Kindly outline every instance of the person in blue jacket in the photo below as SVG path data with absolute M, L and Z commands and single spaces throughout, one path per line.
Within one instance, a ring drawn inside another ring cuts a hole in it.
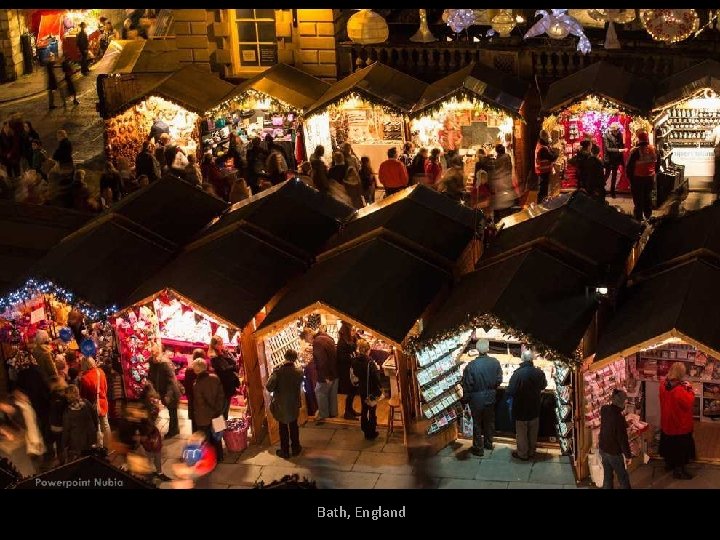
M 544 372 L 533 364 L 534 354 L 532 350 L 526 348 L 521 355 L 522 362 L 511 376 L 506 394 L 511 400 L 511 417 L 515 420 L 517 445 L 517 451 L 512 452 L 512 456 L 523 461 L 527 461 L 534 456 L 535 452 L 539 428 L 539 420 L 542 391 L 547 387 L 547 380 Z
M 484 449 L 492 450 L 495 425 L 495 409 L 496 391 L 502 382 L 502 371 L 499 361 L 495 358 L 488 355 L 489 343 L 488 339 L 479 339 L 477 345 L 479 356 L 470 362 L 465 368 L 462 381 L 463 395 L 463 402 L 469 405 L 473 420 L 473 444 L 470 450 L 474 455 L 480 456 L 484 455 Z

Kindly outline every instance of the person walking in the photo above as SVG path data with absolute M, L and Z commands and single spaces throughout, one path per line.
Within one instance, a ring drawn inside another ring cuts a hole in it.
M 603 136 L 604 156 L 604 178 L 603 189 L 609 177 L 611 181 L 610 186 L 610 194 L 611 198 L 616 198 L 616 187 L 618 171 L 619 166 L 623 164 L 623 155 L 626 150 L 621 129 L 622 125 L 618 122 L 613 122 Z
M 539 426 L 539 420 L 542 391 L 547 387 L 547 380 L 544 372 L 533 364 L 534 354 L 529 348 L 522 352 L 521 357 L 522 362 L 511 376 L 506 394 L 512 400 L 511 409 L 511 416 L 515 421 L 517 445 L 517 450 L 512 452 L 512 456 L 523 461 L 527 461 L 535 455 Z
M 67 57 L 63 59 L 61 66 L 64 75 L 65 91 L 65 95 L 63 95 L 63 107 L 66 108 L 66 99 L 72 96 L 74 105 L 78 105 L 80 104 L 77 98 L 77 91 L 73 79 L 74 71 L 68 58 Z
M 488 179 L 492 196 L 491 203 L 493 210 L 494 222 L 498 222 L 505 217 L 513 213 L 513 207 L 517 199 L 517 195 L 513 186 L 513 166 L 511 157 L 506 151 L 504 145 L 500 144 L 495 146 L 496 157 Z
M 377 185 L 376 177 L 371 165 L 369 156 L 363 156 L 361 159 L 361 163 L 359 171 L 360 180 L 363 192 L 363 196 L 367 204 L 371 204 L 375 202 L 375 193 Z
M 630 152 L 627 164 L 627 170 L 629 175 L 634 206 L 634 217 L 639 221 L 649 219 L 652 215 L 652 196 L 658 159 L 658 155 L 653 145 L 649 145 L 649 134 L 645 131 L 641 130 L 636 132 L 638 143 Z
M 152 346 L 148 374 L 148 379 L 160 397 L 163 405 L 167 408 L 169 417 L 169 426 L 164 438 L 167 439 L 173 438 L 179 434 L 178 408 L 180 396 L 182 392 L 176 378 L 174 370 L 162 349 L 160 345 L 156 344 Z
M 66 390 L 67 408 L 63 416 L 62 445 L 65 463 L 89 454 L 97 444 L 98 418 L 96 411 L 92 404 L 81 396 L 80 389 L 74 385 L 69 385 Z
M 48 106 L 49 110 L 56 109 L 57 107 L 54 102 L 54 93 L 59 90 L 56 72 L 55 73 L 56 63 L 55 57 L 52 53 L 45 64 L 46 72 L 48 99 Z
M 601 422 L 599 440 L 599 448 L 604 472 L 603 489 L 614 489 L 614 474 L 616 475 L 622 489 L 630 489 L 630 483 L 627 468 L 632 456 L 629 444 L 627 430 L 627 423 L 623 414 L 627 397 L 625 390 L 615 388 L 612 393 L 611 404 L 604 405 L 601 409 Z
M 318 403 L 318 413 L 316 419 L 316 423 L 323 423 L 326 418 L 335 418 L 338 414 L 337 396 L 338 392 L 338 376 L 336 344 L 332 337 L 326 333 L 321 331 L 316 332 L 307 327 L 302 331 L 301 338 L 313 346 L 313 359 L 317 372 L 317 382 L 315 390 Z
M 86 22 L 80 22 L 79 27 L 79 31 L 76 36 L 76 43 L 81 56 L 81 73 L 86 76 L 89 75 L 89 39 L 85 30 L 86 26 Z
M 284 362 L 273 371 L 266 385 L 266 390 L 272 394 L 270 410 L 274 417 L 279 422 L 280 448 L 275 452 L 278 456 L 286 459 L 290 457 L 292 450 L 292 457 L 300 454 L 302 449 L 299 439 L 298 417 L 301 405 L 301 399 L 300 392 L 303 379 L 303 372 L 295 366 L 298 356 L 297 352 L 291 349 L 284 353 Z
M 694 392 L 691 384 L 685 380 L 686 372 L 685 364 L 681 362 L 675 362 L 671 367 L 665 379 L 661 380 L 659 392 L 661 419 L 661 435 L 659 448 L 660 454 L 665 460 L 667 470 L 673 470 L 673 478 L 687 480 L 694 478 L 685 467 L 689 462 L 695 459 L 696 453 L 693 431 L 694 424 L 693 415 L 693 408 L 695 400 Z
M 440 160 L 441 149 L 437 148 L 433 148 L 428 159 L 427 160 L 424 165 L 427 184 L 434 187 L 442 175 L 442 166 Z
M 81 361 L 81 368 L 82 372 L 79 379 L 79 391 L 83 399 L 94 406 L 96 411 L 98 420 L 103 437 L 103 441 L 102 446 L 107 449 L 111 438 L 111 432 L 108 419 L 109 402 L 107 396 L 107 381 L 104 371 L 98 368 L 94 359 L 90 357 L 83 357 Z
M 427 184 L 427 176 L 425 172 L 425 167 L 428 157 L 428 152 L 426 148 L 422 147 L 413 158 L 408 167 L 409 181 L 410 185 L 421 184 Z
M 407 169 L 403 163 L 397 159 L 397 148 L 393 147 L 387 150 L 388 159 L 382 162 L 379 168 L 378 173 L 379 182 L 383 185 L 385 192 L 385 198 L 403 189 L 408 186 L 409 180 Z
M 206 360 L 206 355 L 204 349 L 197 349 L 193 350 L 191 364 L 186 367 L 182 385 L 183 384 L 187 401 L 188 418 L 190 419 L 192 433 L 197 432 L 197 425 L 195 421 L 194 410 L 194 393 L 193 389 L 197 376 L 195 372 L 192 368 L 192 361 L 199 359 Z
M 332 160 L 333 164 L 328 171 L 328 177 L 334 180 L 340 184 L 344 184 L 345 178 L 347 176 L 348 166 L 345 162 L 345 157 L 343 153 L 339 151 L 333 152 Z
M 490 342 L 486 339 L 479 339 L 476 347 L 479 355 L 466 366 L 462 377 L 463 402 L 469 405 L 473 421 L 473 443 L 470 451 L 474 454 L 480 456 L 484 455 L 484 448 L 492 451 L 495 425 L 495 410 L 496 392 L 502 381 L 502 369 L 497 358 L 488 355 Z
M 357 336 L 353 335 L 352 329 L 352 325 L 346 321 L 342 321 L 338 334 L 337 353 L 338 377 L 338 393 L 346 395 L 344 411 L 344 418 L 350 420 L 355 420 L 361 415 L 354 410 L 353 402 L 356 395 L 358 395 L 358 387 L 352 381 L 350 374 L 352 360 L 356 351 L 357 343 Z
M 213 371 L 219 378 L 223 386 L 223 390 L 225 398 L 225 404 L 223 408 L 223 415 L 226 420 L 228 418 L 231 401 L 237 389 L 240 385 L 240 381 L 238 375 L 238 366 L 237 362 L 226 349 L 222 338 L 216 335 L 212 337 L 208 351 L 208 355 Z
M 357 340 L 357 353 L 354 358 L 351 366 L 354 378 L 357 379 L 357 386 L 361 399 L 361 407 L 360 420 L 361 428 L 367 440 L 375 440 L 379 435 L 377 428 L 377 417 L 376 413 L 377 405 L 377 401 L 382 393 L 382 388 L 377 366 L 375 362 L 369 358 L 370 348 L 370 344 L 364 339 Z
M 64 414 L 67 409 L 68 403 L 66 394 L 67 384 L 63 377 L 59 376 L 54 378 L 51 382 L 51 387 L 49 413 L 50 434 L 48 448 L 48 459 L 55 459 L 62 463 L 63 457 L 63 452 L 62 437 L 64 421 Z
M 56 162 L 62 165 L 73 165 L 73 149 L 71 141 L 69 139 L 66 131 L 62 129 L 57 131 L 58 146 L 53 154 L 52 159 Z
M 115 167 L 112 162 L 108 160 L 106 163 L 104 171 L 100 178 L 100 188 L 101 192 L 106 189 L 110 189 L 112 193 L 111 199 L 113 203 L 119 202 L 123 194 L 122 180 L 119 172 Z
M 212 420 L 222 415 L 225 404 L 225 398 L 221 381 L 217 376 L 207 372 L 207 364 L 203 358 L 197 358 L 191 363 L 196 375 L 196 379 L 193 388 L 194 400 L 194 417 L 198 431 L 202 431 L 212 443 L 215 449 L 218 461 L 222 462 L 223 456 L 222 441 L 215 436 L 212 427 Z
M 538 179 L 538 191 L 537 200 L 538 204 L 542 203 L 548 195 L 549 184 L 554 162 L 558 156 L 550 146 L 550 134 L 545 130 L 541 130 L 536 144 L 534 156 L 534 169 Z

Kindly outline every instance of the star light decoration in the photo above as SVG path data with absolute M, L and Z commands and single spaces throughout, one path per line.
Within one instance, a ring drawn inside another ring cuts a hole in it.
M 537 10 L 535 14 L 543 17 L 533 25 L 525 35 L 523 39 L 539 36 L 546 33 L 551 39 L 563 39 L 571 34 L 579 38 L 577 50 L 585 55 L 591 51 L 591 43 L 585 34 L 581 23 L 567 14 L 568 9 L 553 9 L 548 12 L 547 10 Z
M 104 320 L 118 311 L 118 307 L 114 305 L 104 309 L 98 309 L 88 303 L 78 299 L 70 292 L 56 285 L 50 281 L 38 281 L 30 278 L 21 288 L 11 292 L 4 297 L 0 298 L 0 313 L 4 312 L 16 305 L 30 300 L 39 294 L 44 294 L 52 295 L 62 302 L 76 308 L 84 314 L 89 320 Z

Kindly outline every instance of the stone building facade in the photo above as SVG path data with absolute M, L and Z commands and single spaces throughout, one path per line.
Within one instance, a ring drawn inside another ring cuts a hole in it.
M 2 64 L 0 67 L 0 82 L 13 80 L 24 73 L 23 57 L 21 46 L 21 35 L 27 31 L 26 20 L 23 10 L 11 9 L 0 9 L 0 53 L 2 56 Z

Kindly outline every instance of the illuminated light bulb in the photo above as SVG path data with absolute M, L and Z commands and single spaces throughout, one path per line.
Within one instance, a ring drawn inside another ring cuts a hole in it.
M 525 22 L 525 18 L 523 16 L 519 15 L 517 15 L 515 19 L 515 20 L 517 24 L 521 24 Z
M 569 30 L 566 26 L 559 22 L 553 22 L 550 26 L 547 31 L 548 36 L 553 39 L 563 39 L 569 35 Z

